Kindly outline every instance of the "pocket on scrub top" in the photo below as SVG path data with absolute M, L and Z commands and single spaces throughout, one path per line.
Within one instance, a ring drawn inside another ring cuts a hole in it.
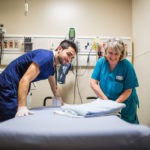
M 113 93 L 118 94 L 120 94 L 122 92 L 123 88 L 123 83 L 115 81 L 113 85 L 112 84 L 112 89 Z

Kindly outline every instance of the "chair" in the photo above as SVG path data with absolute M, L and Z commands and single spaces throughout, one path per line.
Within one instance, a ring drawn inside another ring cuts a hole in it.
M 52 96 L 48 96 L 44 98 L 43 102 L 43 106 L 47 106 L 46 105 L 47 100 L 52 99 Z

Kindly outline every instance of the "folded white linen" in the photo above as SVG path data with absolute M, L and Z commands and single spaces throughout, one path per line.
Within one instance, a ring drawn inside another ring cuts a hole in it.
M 81 104 L 65 104 L 62 106 L 61 107 L 61 111 L 55 111 L 55 113 L 62 115 L 66 115 L 72 117 L 89 117 L 100 116 L 105 115 L 116 114 L 120 112 L 122 108 L 126 107 L 127 106 L 123 103 L 119 103 L 115 101 L 109 100 L 103 100 L 98 98 L 98 99 L 95 100 L 89 103 Z

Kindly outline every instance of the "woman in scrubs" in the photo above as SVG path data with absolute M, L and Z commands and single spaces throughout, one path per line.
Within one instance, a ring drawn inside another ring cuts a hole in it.
M 119 103 L 125 103 L 126 107 L 122 109 L 121 114 L 121 118 L 126 121 L 132 123 L 138 124 L 139 123 L 137 113 L 137 105 L 139 105 L 139 102 L 137 94 L 135 88 L 139 86 L 136 74 L 132 64 L 126 59 L 127 53 L 123 41 L 115 39 L 110 39 L 106 44 L 105 52 L 105 56 L 100 58 L 97 62 L 95 67 L 91 76 L 90 85 L 91 87 L 98 97 L 104 100 L 110 99 L 111 100 L 116 101 Z
M 48 79 L 51 88 L 54 95 L 55 96 L 60 96 L 60 94 L 58 88 L 57 89 L 54 73 L 54 69 L 57 64 L 61 64 L 63 65 L 71 62 L 72 60 L 75 56 L 77 52 L 77 49 L 76 44 L 71 41 L 67 40 L 63 40 L 60 44 L 56 50 L 55 55 L 54 52 L 49 50 L 41 49 L 34 50 L 23 55 L 12 61 L 0 75 L 0 121 L 2 121 L 10 119 L 16 116 L 25 116 L 31 114 L 31 113 L 28 109 L 26 103 L 28 92 L 29 92 L 31 83 L 37 81 L 41 80 Z

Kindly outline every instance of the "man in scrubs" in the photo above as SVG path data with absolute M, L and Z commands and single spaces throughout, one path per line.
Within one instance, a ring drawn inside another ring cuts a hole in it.
M 10 119 L 16 116 L 25 116 L 31 114 L 31 113 L 28 109 L 26 103 L 28 92 L 29 92 L 31 83 L 37 81 L 41 80 L 48 79 L 52 91 L 55 97 L 56 96 L 60 96 L 60 93 L 58 88 L 57 87 L 54 74 L 54 69 L 57 64 L 61 64 L 63 65 L 71 62 L 72 60 L 75 56 L 78 50 L 76 45 L 74 42 L 67 40 L 63 40 L 57 48 L 54 55 L 54 52 L 49 50 L 41 49 L 34 50 L 23 55 L 12 61 L 0 75 L 0 121 L 2 121 Z
M 98 97 L 104 100 L 109 99 L 115 101 L 119 103 L 125 103 L 126 107 L 122 109 L 121 114 L 121 118 L 126 121 L 132 123 L 138 124 L 139 123 L 137 113 L 137 105 L 139 105 L 139 102 L 137 94 L 135 88 L 139 86 L 136 74 L 134 69 L 131 63 L 126 59 L 125 59 L 127 54 L 124 43 L 121 40 L 117 39 L 110 39 L 106 44 L 105 52 L 105 56 L 101 58 L 98 60 L 91 76 L 90 85 L 91 87 Z

